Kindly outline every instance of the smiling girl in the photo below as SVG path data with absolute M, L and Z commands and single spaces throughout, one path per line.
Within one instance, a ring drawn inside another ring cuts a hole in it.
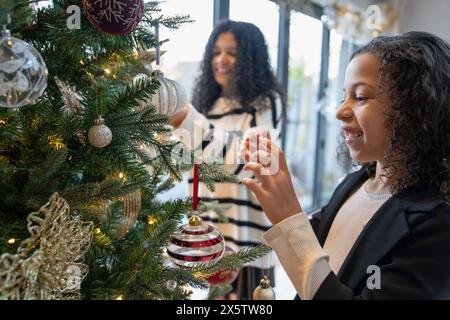
M 269 219 L 274 225 L 263 237 L 274 249 L 301 299 L 437 299 L 450 298 L 450 73 L 450 45 L 443 40 L 431 34 L 420 32 L 411 32 L 401 36 L 377 38 L 356 52 L 347 68 L 344 86 L 344 98 L 336 114 L 345 136 L 345 143 L 352 159 L 362 165 L 361 169 L 348 175 L 337 188 L 327 206 L 311 218 L 304 213 L 293 188 L 283 152 L 268 137 L 258 136 L 260 145 L 254 146 L 252 137 L 245 141 L 244 157 L 252 162 L 247 163 L 245 169 L 253 171 L 257 179 L 246 179 L 242 182 L 254 192 Z M 277 162 L 278 169 L 275 174 L 266 175 L 267 168 Z

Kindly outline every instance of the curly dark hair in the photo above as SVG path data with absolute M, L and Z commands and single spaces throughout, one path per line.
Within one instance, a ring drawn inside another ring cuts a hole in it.
M 217 25 L 210 36 L 206 46 L 201 67 L 201 73 L 194 88 L 192 103 L 202 114 L 207 114 L 212 107 L 214 103 L 222 94 L 221 89 L 214 76 L 211 64 L 215 44 L 219 35 L 226 32 L 230 32 L 234 34 L 237 44 L 237 52 L 235 69 L 230 88 L 232 98 L 237 100 L 244 108 L 251 106 L 256 99 L 265 98 L 269 98 L 272 107 L 274 107 L 277 94 L 282 103 L 282 115 L 284 115 L 286 107 L 285 96 L 279 85 L 270 65 L 268 51 L 264 36 L 260 30 L 253 24 L 245 22 L 227 20 Z M 261 104 L 253 106 L 259 111 L 264 108 L 265 104 Z
M 380 91 L 385 89 L 392 103 L 386 114 L 386 125 L 392 133 L 384 159 L 389 166 L 384 176 L 393 178 L 392 192 L 397 193 L 410 186 L 417 185 L 425 185 L 434 190 L 438 190 L 449 202 L 450 178 L 450 45 L 444 40 L 432 34 L 424 32 L 409 32 L 399 36 L 386 36 L 378 37 L 356 51 L 351 58 L 367 53 L 375 55 L 380 61 Z M 373 168 L 373 164 L 364 164 L 368 169 Z

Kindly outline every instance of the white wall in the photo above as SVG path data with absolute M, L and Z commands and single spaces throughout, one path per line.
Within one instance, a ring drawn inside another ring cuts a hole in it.
M 402 33 L 409 31 L 425 31 L 433 33 L 449 41 L 450 41 L 450 0 L 403 0 L 403 12 L 401 12 L 400 23 L 400 27 L 399 31 Z

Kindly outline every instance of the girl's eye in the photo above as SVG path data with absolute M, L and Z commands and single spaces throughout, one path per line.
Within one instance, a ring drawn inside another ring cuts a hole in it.
M 356 99 L 359 103 L 366 102 L 364 101 L 369 100 L 365 97 L 356 97 Z

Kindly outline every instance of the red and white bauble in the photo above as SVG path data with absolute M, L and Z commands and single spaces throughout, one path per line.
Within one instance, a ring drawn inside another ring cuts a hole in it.
M 220 271 L 219 271 L 212 275 L 205 278 L 208 282 L 209 284 L 214 285 L 219 285 L 232 284 L 236 279 L 239 274 L 240 269 L 228 269 Z M 236 252 L 231 248 L 227 246 L 226 245 L 224 256 L 227 256 L 232 254 Z
M 110 35 L 120 35 L 129 33 L 134 30 L 141 20 L 144 14 L 144 0 L 84 0 L 83 3 L 85 15 L 94 27 Z
M 215 228 L 210 225 L 203 223 L 202 219 L 196 215 L 194 215 L 190 218 L 188 223 L 178 228 L 177 232 L 173 236 L 167 249 L 167 254 L 176 265 L 188 268 L 190 268 L 201 263 L 215 262 L 221 258 L 225 250 L 225 242 L 223 237 Z

